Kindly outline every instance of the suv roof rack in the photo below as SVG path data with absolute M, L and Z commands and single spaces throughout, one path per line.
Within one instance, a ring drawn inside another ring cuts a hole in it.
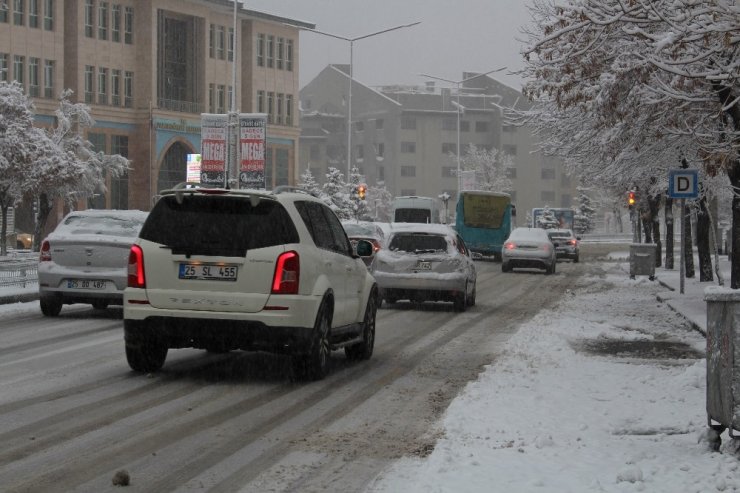
M 277 194 L 289 192 L 303 193 L 312 196 L 316 197 L 316 195 L 312 193 L 308 190 L 304 188 L 295 186 L 285 185 L 281 185 L 274 188 L 272 192 L 277 195 Z

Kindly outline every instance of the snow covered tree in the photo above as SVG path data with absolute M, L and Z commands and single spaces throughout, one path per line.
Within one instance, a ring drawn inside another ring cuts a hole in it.
M 478 190 L 505 192 L 512 190 L 512 184 L 506 173 L 506 169 L 514 166 L 512 157 L 494 148 L 488 150 L 484 148 L 480 148 L 470 143 L 465 150 L 464 154 L 460 157 L 460 168 L 464 171 L 475 171 Z
M 310 169 L 311 168 L 307 168 L 300 176 L 300 180 L 298 186 L 306 190 L 312 195 L 316 197 L 320 197 L 322 193 L 320 185 L 316 181 Z
M 384 181 L 379 181 L 376 185 L 368 187 L 366 202 L 371 209 L 373 218 L 378 221 L 387 222 L 391 221 L 391 210 L 393 197 L 391 193 L 386 187 Z
M 38 250 L 41 233 L 56 200 L 63 200 L 66 205 L 71 205 L 78 200 L 92 195 L 98 190 L 105 190 L 106 176 L 119 177 L 128 169 L 129 160 L 119 155 L 108 155 L 100 151 L 96 152 L 93 146 L 84 136 L 85 130 L 94 127 L 95 122 L 91 115 L 89 106 L 83 103 L 74 103 L 70 101 L 72 90 L 64 90 L 60 96 L 59 107 L 55 112 L 56 122 L 46 133 L 56 148 L 56 152 L 52 154 L 45 154 L 35 161 L 28 169 L 25 191 L 39 198 L 39 207 L 34 235 L 34 250 Z
M 326 176 L 326 181 L 323 185 L 322 190 L 324 194 L 324 201 L 334 210 L 338 217 L 342 220 L 354 218 L 354 208 L 348 192 L 348 186 L 344 179 L 344 175 L 337 168 L 329 167 Z
M 578 234 L 583 234 L 592 231 L 595 225 L 595 216 L 596 210 L 593 205 L 592 200 L 589 194 L 589 189 L 582 187 L 576 187 L 579 194 L 577 199 L 578 205 L 575 212 L 574 219 L 574 228 Z
M 553 211 L 552 211 L 548 205 L 543 210 L 541 214 L 537 216 L 536 221 L 536 227 L 547 229 L 554 229 L 559 227 L 559 222 Z
M 350 175 L 350 179 L 348 185 L 348 192 L 353 209 L 352 218 L 357 219 L 369 219 L 369 207 L 366 200 L 361 199 L 358 194 L 358 187 L 361 183 L 366 185 L 364 176 L 360 174 L 358 168 L 352 167 Z
M 740 85 L 740 68 L 736 62 L 740 20 L 735 2 L 719 0 L 680 2 L 673 0 L 655 0 L 648 2 L 608 0 L 542 0 L 531 6 L 533 24 L 525 32 L 527 45 L 524 50 L 526 65 L 521 74 L 527 81 L 523 92 L 535 103 L 532 110 L 517 115 L 520 123 L 530 125 L 541 138 L 541 147 L 545 152 L 562 156 L 567 166 L 580 175 L 588 175 L 595 183 L 610 183 L 625 190 L 634 185 L 651 195 L 666 190 L 667 169 L 676 168 L 684 157 L 707 178 L 724 172 L 733 188 L 740 188 Z M 733 196 L 733 245 L 740 248 L 740 196 Z M 732 261 L 732 288 L 740 288 L 740 259 Z M 650 177 L 659 177 L 656 183 L 651 190 Z

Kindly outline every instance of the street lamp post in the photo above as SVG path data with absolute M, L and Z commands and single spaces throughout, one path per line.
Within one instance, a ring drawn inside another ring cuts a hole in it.
M 461 189 L 461 171 L 460 148 L 460 118 L 462 106 L 460 104 L 460 92 L 461 84 L 480 77 L 488 75 L 492 73 L 504 70 L 506 67 L 492 70 L 487 72 L 474 75 L 473 76 L 456 81 L 428 74 L 419 74 L 420 76 L 450 83 L 456 85 L 456 102 L 455 104 L 457 112 L 456 135 L 456 150 L 457 172 L 457 195 L 459 196 Z
M 351 38 L 335 34 L 304 28 L 303 30 L 314 33 L 350 42 L 349 84 L 348 97 L 347 137 L 347 174 L 346 178 L 349 183 L 352 164 L 351 161 L 352 151 L 351 147 L 352 123 L 352 96 L 353 74 L 353 48 L 354 42 L 360 40 L 400 29 L 414 26 L 420 24 L 420 20 L 413 23 L 401 25 L 364 35 Z

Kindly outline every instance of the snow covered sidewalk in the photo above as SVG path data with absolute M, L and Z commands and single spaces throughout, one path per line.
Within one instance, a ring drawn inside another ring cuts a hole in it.
M 703 437 L 707 430 L 705 396 L 706 375 L 704 337 L 691 323 L 656 299 L 661 295 L 678 310 L 692 311 L 691 305 L 703 297 L 703 287 L 693 288 L 681 298 L 664 287 L 674 281 L 672 272 L 655 271 L 659 283 L 643 277 L 629 280 L 628 265 L 614 262 L 605 277 L 583 278 L 563 304 L 540 313 L 513 336 L 496 360 L 452 402 L 437 430 L 442 436 L 432 454 L 425 458 L 403 458 L 378 477 L 368 490 L 382 492 L 669 492 L 740 491 L 739 457 L 729 450 L 725 433 L 722 453 L 712 452 Z M 692 279 L 686 285 L 700 284 Z

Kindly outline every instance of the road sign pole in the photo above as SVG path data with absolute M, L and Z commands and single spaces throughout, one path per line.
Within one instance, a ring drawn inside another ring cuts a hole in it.
M 680 265 L 680 294 L 684 294 L 685 272 L 685 223 L 684 219 L 685 209 L 685 199 L 682 198 L 680 201 L 680 217 L 681 221 L 680 234 L 680 252 L 681 252 L 679 261 Z

